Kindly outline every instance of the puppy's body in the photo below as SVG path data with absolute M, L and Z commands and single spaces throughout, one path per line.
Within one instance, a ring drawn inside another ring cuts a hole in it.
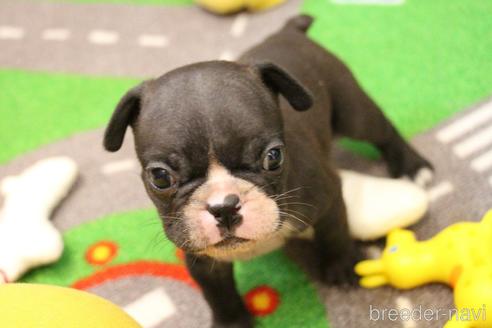
M 431 166 L 404 141 L 374 103 L 360 88 L 348 69 L 335 57 L 308 39 L 304 34 L 312 20 L 307 16 L 299 16 L 289 21 L 283 29 L 246 53 L 235 63 L 215 61 L 195 64 L 180 68 L 130 90 L 120 102 L 111 120 L 105 135 L 105 147 L 112 152 L 120 148 L 127 125 L 131 125 L 134 131 L 137 154 L 143 168 L 142 177 L 149 195 L 159 211 L 168 238 L 185 250 L 190 273 L 201 286 L 214 315 L 214 326 L 251 327 L 253 322 L 235 287 L 231 261 L 259 255 L 282 246 L 287 238 L 312 229 L 323 276 L 327 282 L 338 282 L 353 278 L 352 268 L 358 253 L 349 235 L 340 181 L 330 160 L 332 135 L 337 134 L 371 142 L 380 149 L 392 175 L 415 176 L 419 170 Z

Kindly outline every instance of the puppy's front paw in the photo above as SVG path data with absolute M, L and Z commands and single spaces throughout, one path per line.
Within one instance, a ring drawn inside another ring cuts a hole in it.
M 212 328 L 253 328 L 254 326 L 254 320 L 252 316 L 248 315 L 242 317 L 237 320 L 230 322 L 224 322 L 214 321 L 212 325 Z
M 394 178 L 407 177 L 414 181 L 417 184 L 423 187 L 430 183 L 432 180 L 434 169 L 431 163 L 411 148 L 406 148 L 390 149 L 382 154 L 388 165 L 389 172 Z
M 321 274 L 322 282 L 328 285 L 337 285 L 347 287 L 353 287 L 358 285 L 359 277 L 355 274 L 354 268 L 357 263 L 362 260 L 362 254 L 357 250 L 346 256 L 342 258 L 335 260 L 325 261 L 321 266 Z

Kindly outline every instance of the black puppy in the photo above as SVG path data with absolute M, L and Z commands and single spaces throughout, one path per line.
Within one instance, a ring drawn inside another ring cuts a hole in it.
M 214 327 L 251 327 L 253 322 L 235 286 L 232 261 L 262 254 L 282 246 L 287 238 L 312 228 L 323 274 L 328 282 L 342 282 L 353 277 L 352 269 L 358 253 L 349 234 L 339 178 L 329 158 L 332 139 L 334 134 L 372 142 L 380 149 L 392 175 L 416 177 L 421 169 L 429 168 L 430 164 L 406 143 L 376 105 L 361 89 L 347 67 L 337 58 L 308 39 L 304 34 L 312 20 L 309 16 L 299 16 L 290 20 L 280 31 L 246 53 L 236 62 L 214 61 L 194 64 L 174 70 L 154 80 L 147 81 L 131 90 L 121 99 L 106 130 L 104 145 L 107 150 L 116 151 L 120 148 L 128 125 L 133 128 L 137 155 L 142 166 L 142 178 L 148 193 L 159 212 L 168 238 L 185 251 L 189 271 L 202 288 L 206 299 L 213 310 Z

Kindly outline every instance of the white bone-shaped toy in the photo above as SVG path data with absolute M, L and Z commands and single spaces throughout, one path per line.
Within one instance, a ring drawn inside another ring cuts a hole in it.
M 8 176 L 1 182 L 1 192 L 4 197 L 3 207 L 0 211 L 0 284 L 16 280 L 30 268 L 55 262 L 59 259 L 63 251 L 63 241 L 60 233 L 53 225 L 50 220 L 51 213 L 61 200 L 66 196 L 76 179 L 78 170 L 76 164 L 72 159 L 65 157 L 55 157 L 40 160 L 17 176 Z
M 348 222 L 351 234 L 355 238 L 361 240 L 372 240 L 386 236 L 392 229 L 406 227 L 419 221 L 427 211 L 429 203 L 427 193 L 420 187 L 416 184 L 406 180 L 398 179 L 381 178 L 344 170 L 339 171 L 341 177 L 343 194 L 347 209 Z

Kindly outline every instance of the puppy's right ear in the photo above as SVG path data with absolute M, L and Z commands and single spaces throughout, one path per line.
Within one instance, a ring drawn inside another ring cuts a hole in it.
M 120 149 L 122 145 L 127 127 L 132 123 L 139 113 L 140 109 L 140 105 L 143 87 L 143 83 L 128 91 L 119 102 L 115 110 L 105 131 L 103 144 L 105 149 L 109 151 L 114 152 Z

